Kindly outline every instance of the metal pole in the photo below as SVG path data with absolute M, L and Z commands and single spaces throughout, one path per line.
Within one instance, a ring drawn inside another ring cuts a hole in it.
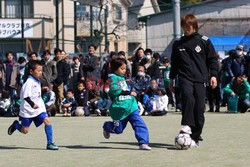
M 59 48 L 59 5 L 58 7 L 59 3 L 59 0 L 55 0 L 55 3 L 56 7 L 55 5 L 56 9 L 56 48 Z
M 105 31 L 105 50 L 109 50 L 108 41 L 108 39 L 107 30 L 108 32 L 107 27 L 108 29 L 107 22 L 108 12 L 107 8 L 108 8 L 106 5 L 105 12 L 105 16 L 104 23 L 105 27 L 104 25 Z
M 24 39 L 24 5 L 23 0 L 21 0 L 21 31 L 22 45 L 22 51 L 24 54 L 25 50 L 25 45 L 24 42 L 25 44 Z
M 181 33 L 180 18 L 180 0 L 172 0 L 173 7 L 174 13 L 174 19 L 173 24 L 174 32 L 173 36 L 174 34 L 174 38 L 175 40 L 180 38 L 181 37 Z
M 74 51 L 76 54 L 77 47 L 76 49 L 76 44 L 77 42 L 76 43 L 77 31 L 77 18 L 76 13 L 77 7 L 77 3 L 78 2 L 74 1 Z
M 92 40 L 93 37 L 93 6 L 90 6 L 90 36 Z

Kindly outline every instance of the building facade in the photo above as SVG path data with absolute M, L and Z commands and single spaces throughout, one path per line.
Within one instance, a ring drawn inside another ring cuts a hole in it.
M 146 25 L 144 22 L 138 21 L 138 17 L 141 17 L 147 15 L 153 14 L 159 12 L 159 9 L 157 5 L 154 5 L 158 3 L 157 2 L 156 0 L 134 0 L 130 8 L 129 6 L 128 13 L 128 54 L 133 55 L 131 54 L 135 53 L 136 49 L 140 47 L 145 48 L 147 47 L 147 42 L 145 37 L 146 35 Z
M 234 49 L 237 44 L 244 44 L 246 49 L 250 48 L 250 37 L 249 39 L 250 31 L 250 15 L 249 11 L 250 1 L 248 0 L 208 0 L 204 2 L 193 5 L 186 5 L 181 8 L 181 16 L 190 13 L 195 14 L 199 22 L 199 31 L 200 33 L 209 37 L 214 45 L 217 51 L 225 51 L 230 49 Z M 173 17 L 173 10 L 168 10 L 168 11 L 157 13 L 158 14 L 149 15 L 139 18 L 140 21 L 145 21 L 147 26 L 147 33 L 146 35 L 148 47 L 155 51 L 159 52 L 166 56 L 170 56 L 172 48 L 173 38 Z
M 102 3 L 104 5 L 100 5 L 101 0 L 78 0 L 77 7 L 77 37 L 76 42 L 77 40 L 78 51 L 83 53 L 87 52 L 87 46 L 90 44 L 94 44 L 98 46 L 97 52 L 101 53 L 105 52 L 105 49 L 109 51 L 115 51 L 117 52 L 122 50 L 126 52 L 128 51 L 127 42 L 128 38 L 127 37 L 127 32 L 128 26 L 127 28 L 128 16 L 128 8 L 131 4 L 131 0 L 103 0 Z
M 0 3 L 1 14 L 0 23 L 0 51 L 2 55 L 6 52 L 11 51 L 15 53 L 28 53 L 34 51 L 40 53 L 46 49 L 52 50 L 56 47 L 59 47 L 69 53 L 74 52 L 75 47 L 74 42 L 74 27 L 75 23 L 74 18 L 74 2 L 69 0 L 60 0 L 56 1 L 52 0 L 38 0 L 40 1 L 32 0 L 1 0 Z M 58 12 L 56 15 L 56 7 L 58 7 Z M 58 32 L 58 36 L 56 38 L 56 32 Z M 24 24 L 22 29 L 22 20 Z

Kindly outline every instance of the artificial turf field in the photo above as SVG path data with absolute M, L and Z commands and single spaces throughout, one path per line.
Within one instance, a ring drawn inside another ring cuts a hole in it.
M 200 147 L 187 150 L 176 150 L 173 145 L 174 139 L 180 128 L 181 114 L 171 111 L 165 116 L 157 117 L 147 116 L 143 116 L 149 130 L 151 151 L 144 151 L 138 150 L 137 142 L 134 136 L 134 133 L 129 123 L 123 134 L 119 135 L 111 135 L 110 139 L 105 139 L 102 134 L 102 125 L 104 121 L 110 120 L 110 117 L 66 117 L 57 116 L 51 118 L 54 130 L 54 141 L 60 147 L 58 151 L 50 151 L 46 150 L 46 138 L 43 125 L 37 129 L 32 123 L 30 131 L 26 136 L 16 131 L 11 137 L 6 133 L 9 126 L 15 118 L 8 118 L 0 117 L 0 167 L 44 167 L 48 166 L 55 167 L 79 167 L 118 167 L 122 166 L 127 167 L 220 167 L 250 167 L 250 112 L 243 114 L 231 114 L 225 113 L 225 108 L 222 108 L 222 112 L 218 113 L 205 113 L 206 121 L 202 136 L 204 141 L 200 143 Z

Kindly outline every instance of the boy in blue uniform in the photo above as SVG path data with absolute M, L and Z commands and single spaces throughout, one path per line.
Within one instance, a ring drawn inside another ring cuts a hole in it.
M 37 127 L 41 125 L 43 122 L 45 125 L 45 131 L 47 138 L 47 149 L 50 150 L 58 150 L 58 146 L 54 145 L 53 143 L 53 139 L 52 126 L 47 114 L 46 111 L 45 105 L 42 99 L 41 92 L 41 87 L 39 79 L 42 75 L 42 66 L 41 62 L 37 60 L 34 60 L 29 62 L 28 69 L 29 74 L 28 78 L 22 87 L 20 96 L 21 100 L 21 103 L 19 115 L 20 124 L 18 120 L 15 120 L 9 128 L 7 133 L 11 136 L 16 129 L 20 132 L 24 134 L 28 134 L 29 127 L 32 122 L 33 121 Z
M 112 117 L 113 121 L 109 121 L 104 123 L 103 128 L 103 134 L 106 139 L 110 138 L 110 133 L 121 134 L 126 127 L 127 123 L 130 122 L 135 132 L 135 136 L 138 141 L 139 149 L 144 150 L 151 150 L 148 144 L 149 142 L 149 136 L 147 127 L 140 115 L 139 115 L 137 102 L 135 98 L 137 94 L 134 92 L 129 91 L 128 87 L 125 80 L 126 68 L 126 60 L 119 58 L 111 61 L 111 71 L 112 73 L 110 77 L 111 80 L 110 89 L 108 93 L 112 101 L 111 107 L 109 108 L 111 119 Z

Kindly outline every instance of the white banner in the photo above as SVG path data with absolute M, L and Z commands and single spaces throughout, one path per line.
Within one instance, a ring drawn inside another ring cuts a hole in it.
M 0 38 L 21 38 L 21 33 L 22 35 L 21 28 L 21 20 L 9 20 L 1 19 L 0 22 Z M 33 37 L 33 21 L 28 20 L 24 20 L 24 36 L 25 38 L 29 37 Z

